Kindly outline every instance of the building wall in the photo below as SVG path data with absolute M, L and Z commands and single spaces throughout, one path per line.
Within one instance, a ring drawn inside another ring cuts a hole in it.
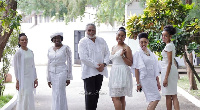
M 142 14 L 143 14 L 143 9 L 145 8 L 143 8 L 138 0 L 134 0 L 131 2 L 126 4 L 125 9 L 125 22 L 127 22 L 127 19 L 131 16 L 135 14 L 137 15 Z M 131 47 L 133 55 L 135 52 L 139 47 L 139 41 L 137 38 L 136 40 L 127 38 L 125 42 Z
M 21 25 L 22 32 L 26 33 L 29 39 L 28 47 L 34 51 L 35 57 L 35 61 L 37 65 L 43 65 L 47 64 L 47 56 L 48 48 L 49 48 L 54 45 L 51 43 L 50 38 L 51 33 L 59 31 L 63 32 L 64 39 L 62 44 L 66 44 L 70 46 L 72 51 L 72 58 L 74 55 L 74 30 L 85 30 L 86 23 L 87 24 L 95 21 L 94 16 L 96 11 L 94 8 L 88 7 L 87 7 L 84 18 L 78 18 L 75 20 L 71 20 L 67 25 L 61 20 L 53 20 L 54 18 L 45 17 L 45 18 L 40 15 L 37 15 L 37 19 L 33 14 L 30 21 L 29 19 L 29 22 L 23 23 Z M 115 26 L 113 27 L 107 24 L 100 24 L 100 26 L 97 26 L 97 36 L 104 38 L 108 45 L 110 52 L 112 48 L 112 47 L 117 44 L 116 39 L 116 33 L 120 25 L 115 24 Z M 143 9 L 139 7 L 139 2 L 134 2 L 126 6 L 126 18 L 133 12 L 137 14 L 142 13 Z M 134 53 L 137 50 L 139 41 L 127 38 L 126 37 L 125 43 L 129 45 Z M 34 22 L 36 18 L 38 22 L 36 26 L 34 26 Z
M 35 55 L 35 60 L 36 64 L 40 65 L 44 65 L 47 64 L 47 52 L 49 47 L 53 46 L 53 42 L 52 44 L 50 40 L 50 35 L 54 32 L 59 31 L 63 32 L 64 37 L 63 44 L 69 45 L 71 47 L 72 53 L 72 58 L 74 55 L 74 30 L 85 30 L 86 23 L 87 24 L 95 21 L 94 17 L 95 13 L 95 9 L 90 7 L 89 6 L 86 10 L 85 17 L 81 19 L 81 18 L 74 19 L 70 22 L 67 24 L 61 20 L 56 20 L 52 21 L 53 18 L 49 18 L 47 17 L 45 18 L 38 15 L 37 20 L 38 18 L 38 24 L 34 27 L 35 16 L 32 16 L 31 21 L 33 22 L 26 23 L 22 23 L 21 25 L 22 32 L 26 33 L 29 39 L 28 47 L 34 51 Z M 106 41 L 111 52 L 112 46 L 113 46 L 117 44 L 116 39 L 116 33 L 120 25 L 116 25 L 113 27 L 107 24 L 100 24 L 100 26 L 97 26 L 97 36 L 102 37 L 106 40 Z M 130 3 L 128 3 L 125 7 L 125 20 L 127 20 L 130 16 L 134 14 L 138 15 L 143 13 L 143 9 L 138 1 L 134 1 Z M 126 38 L 125 43 L 129 45 L 131 48 L 133 54 L 139 47 L 139 43 L 138 39 L 136 40 Z M 184 66 L 183 59 L 179 58 L 176 58 L 179 63 L 180 66 Z
M 35 55 L 35 61 L 36 65 L 46 65 L 47 63 L 47 53 L 49 48 L 54 45 L 51 41 L 50 39 L 50 35 L 55 32 L 59 32 L 57 31 L 63 32 L 63 36 L 64 38 L 62 43 L 67 45 L 70 46 L 72 53 L 72 60 L 74 60 L 74 31 L 77 30 L 85 30 L 86 24 L 91 23 L 92 23 L 95 21 L 94 17 L 95 9 L 88 7 L 84 18 L 78 18 L 75 20 L 73 20 L 67 24 L 64 23 L 66 22 L 56 20 L 54 21 L 50 20 L 54 18 L 48 18 L 48 19 L 41 17 L 37 17 L 38 21 L 38 25 L 34 25 L 35 18 L 36 17 L 32 16 L 32 22 L 25 23 L 21 23 L 21 28 L 22 32 L 26 33 L 28 37 L 29 40 L 28 45 L 29 48 L 32 49 Z M 111 27 L 110 25 L 103 24 L 100 24 L 100 26 L 97 26 L 97 30 L 96 35 L 105 39 L 108 45 L 110 50 L 111 50 L 112 46 L 116 44 L 115 36 L 116 32 L 117 31 L 119 26 L 115 26 L 118 28 Z

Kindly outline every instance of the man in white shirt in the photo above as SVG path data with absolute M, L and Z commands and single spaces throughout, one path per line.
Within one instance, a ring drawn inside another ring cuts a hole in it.
M 101 88 L 103 79 L 103 75 L 104 76 L 108 77 L 108 73 L 106 65 L 110 64 L 109 63 L 109 57 L 110 53 L 107 44 L 103 38 L 99 37 L 96 36 L 96 26 L 93 24 L 91 23 L 86 25 L 86 37 L 82 38 L 79 42 L 78 49 L 79 56 L 81 61 L 82 71 L 82 78 L 84 82 L 85 96 L 85 100 L 86 110 L 96 110 L 99 96 L 99 92 Z

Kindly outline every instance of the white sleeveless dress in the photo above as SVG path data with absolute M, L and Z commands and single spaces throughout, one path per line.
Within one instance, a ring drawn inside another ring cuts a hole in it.
M 120 55 L 120 54 L 122 51 L 122 49 L 118 50 L 114 55 L 110 55 L 110 59 L 112 62 L 113 63 L 112 66 L 110 73 L 109 82 L 108 87 L 109 85 L 109 95 L 112 97 L 116 97 L 127 96 L 132 97 L 132 91 L 133 85 L 132 80 L 132 76 L 130 68 L 125 63 Z

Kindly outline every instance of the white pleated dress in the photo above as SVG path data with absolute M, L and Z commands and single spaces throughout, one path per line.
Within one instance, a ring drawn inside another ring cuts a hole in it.
M 173 95 L 177 94 L 177 88 L 178 76 L 178 72 L 177 68 L 174 64 L 173 61 L 174 63 L 175 53 L 175 47 L 173 43 L 174 42 L 171 42 L 167 44 L 161 54 L 162 54 L 163 58 L 161 64 L 162 67 L 161 72 L 161 79 L 162 95 Z M 163 86 L 163 82 L 165 78 L 166 73 L 168 64 L 168 61 L 167 52 L 171 52 L 172 50 L 172 63 L 170 72 L 168 78 L 168 86 L 166 87 Z
M 159 74 L 160 69 L 159 68 L 158 62 L 153 53 L 149 50 L 150 56 L 145 55 L 142 49 L 139 50 L 141 51 L 136 51 L 133 57 L 134 61 L 133 59 L 132 71 L 135 75 L 135 69 L 139 69 L 140 82 L 142 87 L 142 91 L 144 92 L 146 99 L 146 100 L 148 103 L 152 101 L 160 100 L 161 98 L 160 94 L 158 89 L 157 82 L 156 78 Z
M 114 55 L 110 55 L 110 61 L 111 59 L 113 63 L 112 66 L 110 73 L 109 82 L 108 87 L 109 85 L 109 95 L 112 97 L 116 97 L 127 96 L 132 97 L 132 89 L 133 87 L 132 76 L 130 68 L 125 63 L 120 55 L 120 54 L 122 51 L 122 49 L 118 50 Z

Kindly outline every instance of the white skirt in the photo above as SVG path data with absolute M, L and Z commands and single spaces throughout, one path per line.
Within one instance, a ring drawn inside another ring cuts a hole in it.
M 34 87 L 34 82 L 31 74 L 27 74 L 29 75 L 24 75 L 24 90 L 23 88 L 20 92 L 19 90 L 18 96 L 16 110 L 35 110 L 34 93 L 33 95 Z
M 108 83 L 109 89 L 109 95 L 112 97 L 116 97 L 127 96 L 131 97 L 132 95 L 133 82 L 132 81 L 132 76 L 130 68 L 126 65 L 113 65 L 110 72 L 109 85 Z
M 146 77 L 142 79 L 140 79 L 140 80 L 142 88 L 143 93 L 144 92 L 146 99 L 146 100 L 148 103 L 152 101 L 160 100 L 161 98 L 158 88 L 157 84 L 156 77 Z
M 178 71 L 176 67 L 174 66 L 176 65 L 172 65 L 171 68 L 170 73 L 168 77 L 168 86 L 166 87 L 163 86 L 163 82 L 166 74 L 166 71 L 167 69 L 163 67 L 167 67 L 168 66 L 163 66 L 162 70 L 161 71 L 161 85 L 162 89 L 161 87 L 162 93 L 162 95 L 173 95 L 177 94 L 177 89 L 178 75 Z
M 51 76 L 52 92 L 52 110 L 68 110 L 67 100 L 66 93 L 66 79 L 67 77 L 66 72 L 61 72 L 57 74 L 52 72 L 50 72 Z

